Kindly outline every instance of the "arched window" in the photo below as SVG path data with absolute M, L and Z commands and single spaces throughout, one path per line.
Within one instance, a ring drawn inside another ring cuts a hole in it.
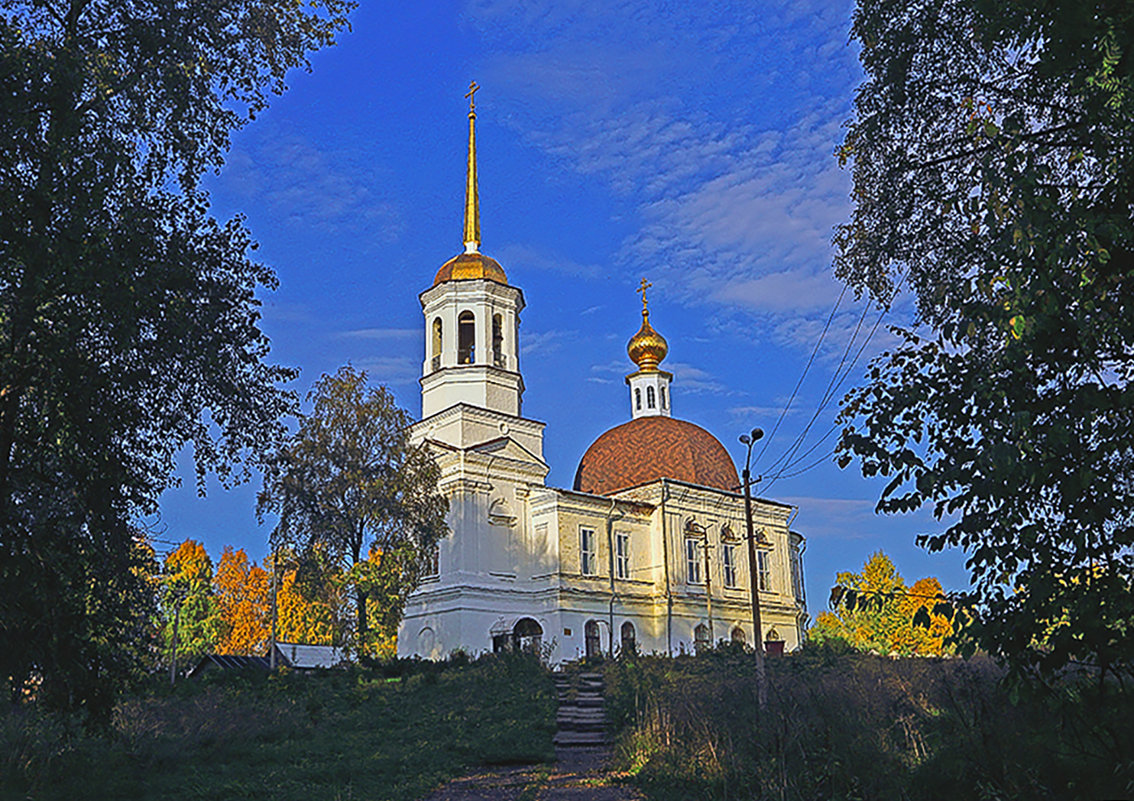
M 731 635 L 731 642 L 743 645 L 746 642 L 744 630 L 739 626 L 732 628 Z
M 584 629 L 585 641 L 585 656 L 589 658 L 601 657 L 601 645 L 599 625 L 597 621 L 591 620 L 586 622 Z
M 458 320 L 458 364 L 474 364 L 476 359 L 475 348 L 475 318 L 471 310 L 460 313 Z
M 704 624 L 698 624 L 694 631 L 694 643 L 695 651 L 698 655 L 708 650 L 711 645 L 709 635 L 709 628 Z
M 641 392 L 640 388 L 634 388 L 635 408 L 637 410 L 641 410 L 642 406 L 642 401 Z
M 621 627 L 621 653 L 623 657 L 636 655 L 637 651 L 635 630 L 633 624 L 629 621 L 625 621 Z
M 655 390 L 653 386 L 649 386 L 647 389 L 647 406 L 651 409 L 656 408 Z
M 666 389 L 664 386 L 659 388 L 660 396 L 660 405 L 661 409 L 667 409 L 667 404 Z
M 498 367 L 505 368 L 506 366 L 503 350 L 503 340 L 502 317 L 500 314 L 494 314 L 492 320 L 492 341 L 493 363 Z

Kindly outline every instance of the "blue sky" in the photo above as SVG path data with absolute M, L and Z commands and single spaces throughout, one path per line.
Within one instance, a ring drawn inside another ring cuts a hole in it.
M 806 575 L 811 614 L 822 610 L 836 571 L 855 570 L 878 548 L 890 553 L 907 581 L 936 574 L 948 589 L 967 585 L 963 553 L 927 554 L 914 546 L 915 534 L 940 528 L 928 513 L 891 518 L 872 513 L 881 485 L 831 462 L 838 399 L 891 340 L 885 325 L 909 321 L 909 297 L 884 317 L 857 301 L 831 277 L 832 228 L 849 215 L 850 178 L 834 157 L 861 73 L 849 31 L 851 3 L 813 0 L 696 3 L 485 0 L 471 3 L 362 4 L 338 45 L 313 57 L 313 72 L 290 75 L 290 90 L 235 137 L 225 169 L 208 181 L 217 217 L 243 213 L 281 287 L 264 295 L 264 324 L 277 362 L 301 368 L 298 392 L 347 361 L 387 386 L 413 415 L 420 415 L 419 374 L 425 334 L 417 294 L 430 286 L 436 268 L 461 250 L 468 82 L 476 79 L 483 252 L 498 259 L 527 300 L 521 327 L 524 416 L 548 422 L 544 446 L 553 486 L 570 486 L 580 457 L 597 435 L 629 418 L 626 342 L 640 324 L 639 279 L 651 280 L 651 321 L 668 340 L 674 414 L 712 430 L 740 463 L 745 455 L 736 437 L 756 425 L 771 433 L 810 359 L 815 357 L 777 431 L 758 445 L 754 473 L 785 475 L 761 485 L 759 494 L 799 506 L 793 526 L 807 537 Z M 268 532 L 253 516 L 257 482 L 227 491 L 210 482 L 207 498 L 197 498 L 185 455 L 182 487 L 166 492 L 157 524 L 165 540 L 199 539 L 216 558 L 227 543 L 264 557 Z

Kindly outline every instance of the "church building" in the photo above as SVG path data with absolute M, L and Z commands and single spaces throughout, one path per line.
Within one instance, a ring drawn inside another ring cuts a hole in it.
M 802 571 L 803 537 L 789 528 L 795 507 L 768 499 L 752 499 L 757 562 L 749 566 L 744 501 L 737 469 L 721 442 L 702 427 L 674 416 L 673 375 L 661 368 L 669 345 L 651 325 L 644 279 L 642 285 L 642 325 L 628 342 L 628 420 L 599 435 L 580 460 L 571 489 L 546 486 L 549 468 L 543 457 L 544 423 L 523 417 L 520 328 L 524 297 L 497 261 L 481 253 L 476 162 L 474 84 L 471 88 L 463 252 L 443 264 L 421 296 L 426 346 L 421 378 L 422 418 L 412 428 L 411 441 L 428 445 L 441 470 L 440 491 L 448 497 L 450 535 L 440 542 L 432 573 L 409 598 L 397 637 L 399 657 L 443 658 L 457 650 L 473 653 L 519 647 L 539 647 L 553 662 L 626 652 L 677 654 L 698 651 L 722 639 L 751 643 L 759 635 L 771 654 L 799 647 L 806 618 Z M 752 632 L 749 570 L 756 569 L 763 631 Z

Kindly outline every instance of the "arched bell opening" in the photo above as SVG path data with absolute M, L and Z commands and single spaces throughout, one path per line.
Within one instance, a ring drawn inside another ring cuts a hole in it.
M 470 365 L 476 362 L 475 344 L 475 317 L 472 311 L 463 311 L 458 318 L 458 365 Z
M 493 360 L 493 364 L 497 367 L 503 368 L 507 368 L 503 347 L 503 320 L 501 314 L 494 314 L 492 318 L 491 344 Z
M 431 345 L 431 365 L 433 370 L 440 369 L 442 356 L 443 344 L 443 323 L 440 317 L 434 319 L 432 326 Z

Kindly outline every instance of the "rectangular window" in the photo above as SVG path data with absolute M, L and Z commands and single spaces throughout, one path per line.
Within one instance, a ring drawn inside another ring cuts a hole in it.
M 615 557 L 616 577 L 620 579 L 630 579 L 630 535 L 625 533 L 616 534 L 615 540 L 616 552 Z
M 771 592 L 770 570 L 769 568 L 770 562 L 770 556 L 769 552 L 761 550 L 757 552 L 757 568 L 758 590 L 762 592 Z
M 584 575 L 593 575 L 597 574 L 597 554 L 595 548 L 595 531 L 592 529 L 580 528 L 580 555 L 581 573 Z
M 439 575 L 439 546 L 435 544 L 432 547 L 430 551 L 425 576 L 428 577 L 435 577 Z
M 694 584 L 698 584 L 702 583 L 701 574 L 701 564 L 699 550 L 700 542 L 695 539 L 687 539 L 685 542 L 686 547 L 687 579 L 688 583 Z
M 723 580 L 726 587 L 732 588 L 736 587 L 736 576 L 735 545 L 724 543 L 722 547 Z

